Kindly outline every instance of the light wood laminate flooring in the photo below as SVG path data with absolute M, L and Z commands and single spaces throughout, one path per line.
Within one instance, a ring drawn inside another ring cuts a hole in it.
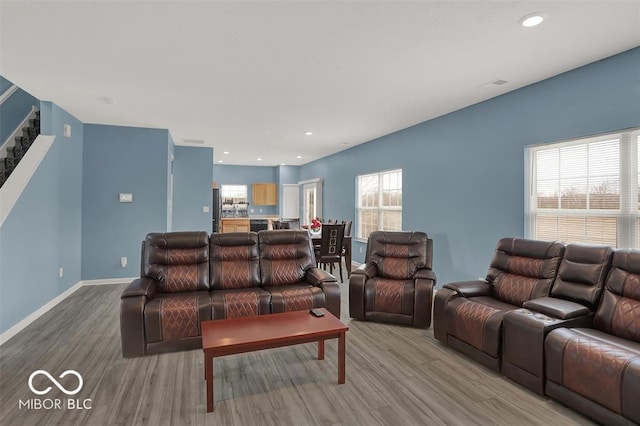
M 83 287 L 0 347 L 0 424 L 5 425 L 384 425 L 574 425 L 592 424 L 588 419 L 552 400 L 538 396 L 434 340 L 432 329 L 422 330 L 399 326 L 349 320 L 347 284 L 342 285 L 342 321 L 348 324 L 346 384 L 337 385 L 337 341 L 327 341 L 325 361 L 318 361 L 315 343 L 225 357 L 215 359 L 215 413 L 207 414 L 201 349 L 130 359 L 123 359 L 120 352 L 119 311 L 120 295 L 127 284 Z M 47 371 L 69 389 L 77 383 L 73 377 L 58 378 L 63 371 L 73 368 L 84 377 L 84 386 L 78 394 L 68 397 L 42 375 L 33 380 L 37 389 L 53 386 L 50 393 L 38 398 L 90 400 L 91 409 L 75 410 L 64 409 L 38 410 L 19 407 L 19 401 L 35 397 L 28 388 L 29 375 L 39 369 Z

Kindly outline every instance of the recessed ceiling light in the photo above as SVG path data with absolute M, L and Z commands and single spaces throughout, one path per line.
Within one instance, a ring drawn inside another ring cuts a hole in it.
M 218 160 L 218 163 L 223 163 L 223 160 Z
M 306 131 L 304 134 L 308 136 L 314 135 L 313 134 L 313 132 L 311 131 Z
M 527 27 L 527 28 L 536 26 L 542 23 L 544 19 L 543 15 L 538 13 L 534 13 L 525 16 L 521 18 L 519 22 L 523 27 Z
M 303 156 L 299 155 L 295 158 L 300 159 L 302 159 L 302 157 Z
M 262 158 L 257 158 L 257 161 L 262 161 Z
M 280 163 L 281 166 L 285 166 L 287 164 L 283 163 Z
M 229 151 L 224 151 L 223 154 L 228 155 L 229 153 Z

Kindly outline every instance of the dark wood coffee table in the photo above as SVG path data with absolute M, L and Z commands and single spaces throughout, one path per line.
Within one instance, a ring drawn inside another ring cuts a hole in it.
M 201 324 L 207 399 L 207 412 L 214 412 L 214 392 L 213 359 L 215 357 L 299 344 L 313 342 L 318 342 L 318 360 L 324 360 L 324 340 L 338 338 L 338 384 L 345 384 L 345 367 L 346 333 L 349 328 L 324 308 L 322 310 L 326 316 L 319 318 L 311 315 L 308 310 L 232 319 L 206 321 Z

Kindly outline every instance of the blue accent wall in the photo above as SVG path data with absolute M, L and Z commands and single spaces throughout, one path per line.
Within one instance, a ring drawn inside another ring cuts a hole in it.
M 85 131 L 82 219 L 82 280 L 139 276 L 141 242 L 149 232 L 165 232 L 167 227 L 167 192 L 169 152 L 167 130 L 86 124 Z M 133 203 L 119 203 L 119 193 L 133 193 Z M 121 268 L 120 259 L 123 255 L 128 258 L 127 268 Z
M 32 110 L 32 107 L 39 107 L 40 101 L 22 89 L 18 88 L 15 92 L 0 105 L 0 145 L 4 144 L 6 141 Z M 13 85 L 12 83 L 5 79 L 0 77 L 0 94 Z M 8 87 L 3 87 L 8 85 Z
M 434 241 L 434 270 L 438 275 L 438 286 L 450 281 L 472 279 L 485 275 L 497 240 L 504 236 L 524 236 L 524 158 L 526 146 L 640 126 L 640 47 L 475 105 L 394 133 L 305 165 L 300 168 L 300 180 L 320 177 L 324 179 L 323 216 L 341 219 L 355 218 L 355 178 L 360 174 L 398 168 L 403 169 L 403 230 L 426 231 Z M 366 244 L 354 242 L 354 260 L 362 263 Z
M 254 183 L 277 183 L 278 179 L 278 171 L 277 167 L 256 166 L 246 166 L 224 165 L 217 164 L 213 166 L 213 181 L 220 185 L 247 185 L 248 195 L 248 200 L 251 204 L 252 196 L 252 189 L 251 185 Z M 253 215 L 278 215 L 278 206 L 256 206 L 250 204 L 250 209 L 254 209 Z
M 174 181 L 173 204 L 173 231 L 201 231 L 212 232 L 212 193 L 213 149 L 204 147 L 192 147 L 176 146 L 174 153 L 174 162 L 173 167 Z M 209 206 L 209 212 L 203 212 L 202 206 Z
M 83 123 L 55 105 L 48 103 L 41 117 L 50 124 L 47 133 L 55 135 L 56 139 L 0 229 L 0 333 L 5 331 L 81 280 L 81 238 Z M 63 137 L 63 124 L 72 125 L 72 138 Z M 59 267 L 64 268 L 64 277 L 59 277 Z
M 12 87 L 14 83 L 13 83 L 2 76 L 0 76 L 0 94 L 4 93 L 7 90 L 11 87 Z

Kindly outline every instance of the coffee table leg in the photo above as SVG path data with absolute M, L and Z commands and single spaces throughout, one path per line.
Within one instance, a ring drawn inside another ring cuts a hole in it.
M 346 377 L 345 371 L 346 367 L 345 363 L 346 347 L 346 332 L 341 332 L 339 337 L 338 348 L 338 384 L 345 384 L 345 375 Z
M 320 360 L 324 360 L 324 349 L 325 343 L 324 339 L 318 341 L 318 359 Z
M 214 389 L 213 366 L 213 357 L 205 352 L 205 368 L 206 382 L 207 412 L 214 412 Z

